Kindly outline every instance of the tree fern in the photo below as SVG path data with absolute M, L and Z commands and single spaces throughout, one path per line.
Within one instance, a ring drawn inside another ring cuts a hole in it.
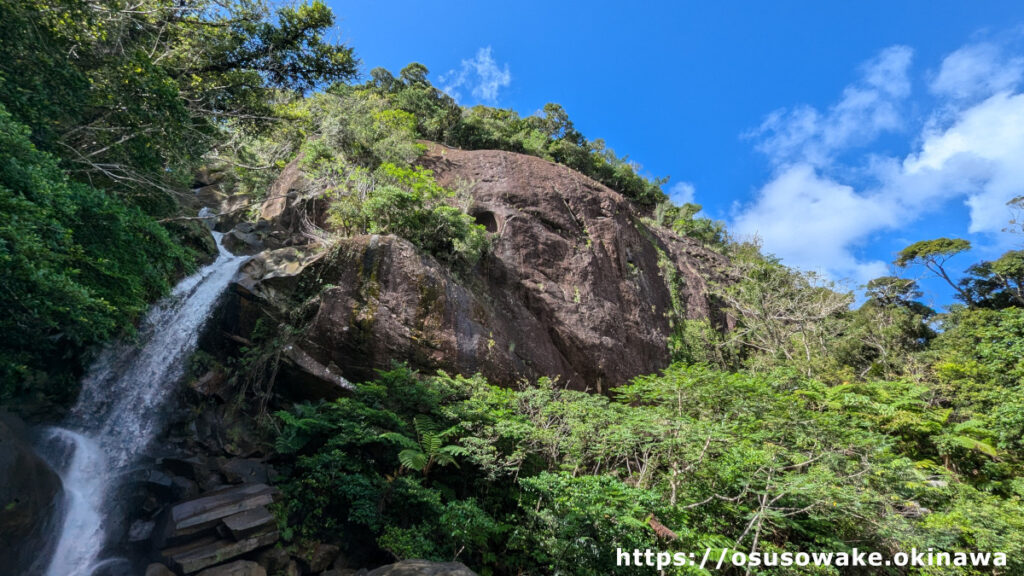
M 467 450 L 461 446 L 453 445 L 445 445 L 445 440 L 457 431 L 457 427 L 453 427 L 443 431 L 438 431 L 436 425 L 425 418 L 418 417 L 413 420 L 417 436 L 416 441 L 398 432 L 389 432 L 381 434 L 380 438 L 388 440 L 403 448 L 398 455 L 402 469 L 419 470 L 424 476 L 428 475 L 433 466 L 444 466 L 453 465 L 458 469 L 458 464 L 455 457 L 467 455 Z

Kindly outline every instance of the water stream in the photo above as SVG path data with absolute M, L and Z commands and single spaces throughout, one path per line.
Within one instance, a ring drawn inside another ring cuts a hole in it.
M 246 259 L 242 256 L 234 256 L 221 246 L 221 234 L 214 232 L 219 252 L 215 261 L 179 283 L 171 294 L 148 311 L 135 341 L 115 344 L 105 349 L 91 367 L 83 381 L 79 400 L 63 426 L 48 429 L 42 450 L 62 477 L 65 493 L 65 515 L 56 540 L 53 556 L 43 573 L 47 576 L 90 576 L 117 559 L 100 558 L 107 541 L 120 480 L 160 431 L 164 405 L 183 376 L 187 361 L 196 348 L 200 332 L 219 298 Z

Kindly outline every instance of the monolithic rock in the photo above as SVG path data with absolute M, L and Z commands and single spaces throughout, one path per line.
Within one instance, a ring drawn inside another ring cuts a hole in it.
M 725 320 L 708 296 L 707 280 L 722 275 L 725 258 L 694 241 L 647 224 L 642 213 L 620 194 L 568 168 L 530 156 L 498 151 L 463 151 L 434 146 L 421 160 L 446 187 L 469 189 L 474 200 L 469 213 L 492 233 L 492 251 L 472 270 L 454 272 L 403 239 L 391 236 L 362 236 L 343 239 L 327 252 L 310 246 L 267 252 L 245 266 L 235 292 L 246 300 L 235 323 L 244 331 L 263 312 L 278 318 L 285 312 L 304 315 L 304 331 L 294 345 L 321 367 L 337 367 L 345 378 L 359 380 L 373 377 L 375 369 L 388 368 L 394 359 L 405 359 L 415 368 L 471 374 L 480 372 L 493 382 L 510 385 L 524 378 L 555 377 L 572 388 L 604 391 L 641 374 L 656 372 L 670 363 L 666 344 L 674 322 L 705 318 L 720 326 Z M 274 229 L 293 229 L 298 215 L 279 199 L 263 207 Z M 285 173 L 277 190 L 292 187 L 299 176 L 291 167 Z

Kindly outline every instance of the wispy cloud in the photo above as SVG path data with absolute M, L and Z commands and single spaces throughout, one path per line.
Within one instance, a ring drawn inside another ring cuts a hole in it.
M 858 82 L 845 88 L 840 100 L 826 111 L 821 111 L 809 106 L 798 106 L 791 109 L 780 109 L 769 114 L 759 128 L 747 135 L 758 141 L 757 148 L 777 164 L 804 162 L 816 165 L 824 165 L 832 161 L 835 153 L 850 147 L 869 143 L 881 133 L 902 128 L 902 116 L 899 112 L 900 103 L 910 95 L 908 72 L 914 52 L 906 46 L 894 46 L 884 50 L 875 58 L 862 66 L 862 77 Z
M 773 178 L 760 189 L 751 203 L 735 208 L 732 228 L 742 235 L 759 235 L 766 248 L 794 266 L 823 270 L 833 276 L 863 282 L 886 271 L 886 262 L 856 257 L 857 249 L 876 233 L 901 228 L 959 199 L 970 213 L 970 233 L 1005 242 L 1000 233 L 1008 218 L 1006 202 L 1024 191 L 1024 94 L 1014 93 L 1021 74 L 1012 67 L 1017 58 L 1003 56 L 998 48 L 971 44 L 946 56 L 928 88 L 938 99 L 933 112 L 911 130 L 918 135 L 911 150 L 903 157 L 883 157 L 865 151 L 860 157 L 840 162 L 836 157 L 859 146 L 866 146 L 886 130 L 905 129 L 900 103 L 910 97 L 909 70 L 911 51 L 904 47 L 888 48 L 863 67 L 861 80 L 845 89 L 837 104 L 822 113 L 808 107 L 770 114 L 756 134 L 757 146 L 775 165 Z
M 451 70 L 440 77 L 442 90 L 457 100 L 461 100 L 461 90 L 469 89 L 471 95 L 480 101 L 492 104 L 497 102 L 499 90 L 509 86 L 512 79 L 508 64 L 499 65 L 492 56 L 492 50 L 490 46 L 478 50 L 474 58 L 462 60 L 460 68 Z
M 677 205 L 694 202 L 696 190 L 694 184 L 687 182 L 677 182 L 670 187 L 669 192 L 669 197 L 672 202 Z
M 990 42 L 982 42 L 962 47 L 945 57 L 937 74 L 930 85 L 931 91 L 937 95 L 961 100 L 980 97 L 987 97 L 997 92 L 1013 89 L 1019 84 L 1024 73 L 1024 60 L 1020 57 L 1006 57 L 1001 46 Z

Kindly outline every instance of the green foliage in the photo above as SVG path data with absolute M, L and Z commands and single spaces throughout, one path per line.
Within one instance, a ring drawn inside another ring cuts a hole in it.
M 935 372 L 936 390 L 951 413 L 949 430 L 940 438 L 943 457 L 949 466 L 968 475 L 978 487 L 1008 495 L 1024 461 L 1024 444 L 1020 440 L 1024 435 L 1024 359 L 1024 309 L 1014 307 L 1001 310 L 982 309 L 962 310 L 947 316 L 944 329 L 929 352 Z
M 458 262 L 472 266 L 487 249 L 489 242 L 485 228 L 477 224 L 464 210 L 452 205 L 456 194 L 436 184 L 431 171 L 418 167 L 402 167 L 389 163 L 382 164 L 371 173 L 363 169 L 351 169 L 325 159 L 322 155 L 316 158 L 313 168 L 314 174 L 334 170 L 347 171 L 345 184 L 332 192 L 336 199 L 330 207 L 329 222 L 347 234 L 394 234 L 402 237 L 446 263 Z
M 915 264 L 930 264 L 934 262 L 943 262 L 947 259 L 970 249 L 971 245 L 969 241 L 961 239 L 939 238 L 938 239 L 921 241 L 912 244 L 898 253 L 895 263 L 899 266 L 903 267 Z
M 51 156 L 36 149 L 28 138 L 28 129 L 16 122 L 0 105 L 0 211 L 5 215 L 0 227 L 0 288 L 9 303 L 0 325 L 0 400 L 31 391 L 60 397 L 73 392 L 73 380 L 81 369 L 79 360 L 83 350 L 129 328 L 148 303 L 168 290 L 168 281 L 189 268 L 192 256 L 174 243 L 168 233 L 152 219 L 103 191 L 69 180 Z
M 760 371 L 782 364 L 800 367 L 808 376 L 821 368 L 820 361 L 828 356 L 827 347 L 843 329 L 842 315 L 853 301 L 852 294 L 839 292 L 835 285 L 817 273 L 800 271 L 783 266 L 778 261 L 758 255 L 746 256 L 738 252 L 733 254 L 731 274 L 734 280 L 718 285 L 716 293 L 737 320 L 737 327 L 726 334 L 727 343 L 735 356 L 750 353 L 747 365 Z
M 656 536 L 646 519 L 663 506 L 654 492 L 635 488 L 608 475 L 591 475 L 575 476 L 565 473 L 544 473 L 520 481 L 523 493 L 522 520 L 510 536 L 509 546 L 530 561 L 539 572 L 549 574 L 635 574 L 635 568 L 616 567 L 615 549 L 658 548 Z
M 1 285 L 13 311 L 0 322 L 0 400 L 18 394 L 34 393 L 68 399 L 89 347 L 127 331 L 147 305 L 167 290 L 169 280 L 181 275 L 210 243 L 208 231 L 186 224 L 159 225 L 154 216 L 180 217 L 192 195 L 186 193 L 206 155 L 213 147 L 238 148 L 239 140 L 253 140 L 277 119 L 280 101 L 355 75 L 357 65 L 350 48 L 326 41 L 324 34 L 333 24 L 333 14 L 322 1 L 273 7 L 262 0 L 144 0 L 130 4 L 114 0 L 56 0 L 44 2 L 0 0 L 0 203 L 6 221 L 0 226 Z M 275 162 L 288 154 L 248 147 Z M 256 185 L 267 183 L 264 176 L 248 178 Z
M 326 42 L 323 33 L 333 25 L 333 14 L 323 1 L 272 8 L 261 0 L 232 0 L 227 2 L 147 0 L 129 6 L 115 0 L 95 2 L 65 0 L 43 3 L 3 0 L 0 27 L 0 102 L 20 121 L 28 125 L 38 146 L 60 158 L 64 166 L 95 184 L 109 186 L 154 210 L 174 210 L 173 200 L 165 194 L 188 184 L 204 153 L 220 139 L 223 126 L 245 130 L 265 125 L 273 116 L 271 103 L 275 89 L 301 93 L 328 83 L 353 77 L 357 68 L 350 48 Z
M 445 467 L 450 465 L 458 467 L 456 456 L 466 455 L 466 450 L 459 446 L 445 444 L 446 439 L 458 431 L 456 426 L 440 432 L 433 423 L 421 416 L 413 419 L 416 433 L 415 440 L 397 432 L 386 432 L 381 437 L 394 443 L 402 449 L 397 456 L 403 468 L 413 470 L 420 471 L 424 477 L 428 476 L 433 466 Z
M 1012 306 L 1024 306 L 1024 250 L 1010 250 L 994 261 L 977 263 L 967 270 L 968 275 L 959 282 L 962 292 L 968 295 L 968 299 L 977 306 L 1000 309 Z
M 969 306 L 973 307 L 975 303 L 970 293 L 953 280 L 945 269 L 945 264 L 950 258 L 972 249 L 969 241 L 962 239 L 939 238 L 937 239 L 920 241 L 912 244 L 899 252 L 894 262 L 897 266 L 904 267 L 919 265 L 924 267 L 937 277 L 949 284 L 956 292 L 959 298 Z
M 462 111 L 450 97 L 431 85 L 427 79 L 428 70 L 422 64 L 414 63 L 402 70 L 399 79 L 380 67 L 372 71 L 370 80 L 364 87 L 386 98 L 390 105 L 409 113 L 416 119 L 416 132 L 420 137 L 469 149 L 498 149 L 533 155 L 568 166 L 616 190 L 643 207 L 652 208 L 667 198 L 660 188 L 668 179 L 650 180 L 638 174 L 638 167 L 626 158 L 620 158 L 601 140 L 587 140 L 574 126 L 568 115 L 560 105 L 551 103 L 545 105 L 541 114 L 523 118 L 513 110 L 476 106 Z
M 676 363 L 662 374 L 643 377 L 617 391 L 615 399 L 567 390 L 547 379 L 515 391 L 491 386 L 479 377 L 418 377 L 404 369 L 382 374 L 378 382 L 362 385 L 354 398 L 280 415 L 286 433 L 303 437 L 286 492 L 291 521 L 320 537 L 369 530 L 373 548 L 399 558 L 461 559 L 479 571 L 500 574 L 550 574 L 636 573 L 615 565 L 615 549 L 651 548 L 685 552 L 706 547 L 775 551 L 907 550 L 932 546 L 944 550 L 1003 550 L 1024 538 L 1019 519 L 1020 495 L 989 477 L 962 478 L 954 469 L 1011 457 L 983 419 L 957 419 L 955 411 L 936 404 L 930 386 L 909 381 L 863 381 L 829 386 L 786 368 L 754 376 Z M 427 454 L 446 446 L 458 446 L 459 467 L 435 467 L 430 476 L 394 474 L 403 468 L 423 469 Z M 327 475 L 338 470 L 358 470 L 358 475 Z
M 702 205 L 688 203 L 678 206 L 666 201 L 659 204 L 655 210 L 654 219 L 657 224 L 673 231 L 682 236 L 692 238 L 697 240 L 706 246 L 723 248 L 727 243 L 727 237 L 724 223 L 706 218 L 699 218 L 695 216 L 702 211 Z

